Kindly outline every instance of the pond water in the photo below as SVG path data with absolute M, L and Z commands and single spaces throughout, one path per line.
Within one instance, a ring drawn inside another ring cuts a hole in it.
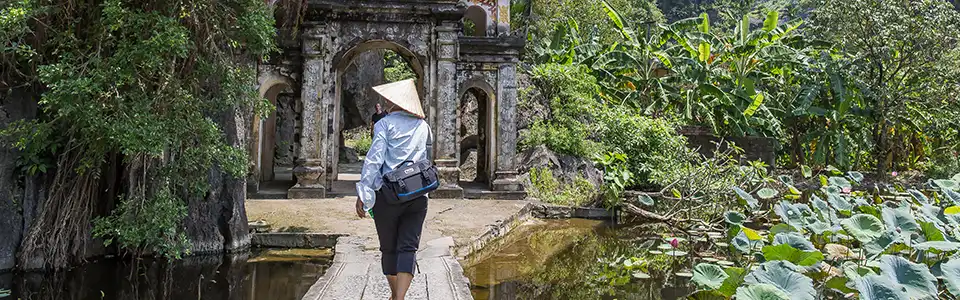
M 92 261 L 82 266 L 58 273 L 34 273 L 0 274 L 0 289 L 12 289 L 12 295 L 2 299 L 43 300 L 54 300 L 120 299 L 127 300 L 150 299 L 290 300 L 299 300 L 332 263 L 333 253 L 330 249 L 255 249 L 248 252 L 228 255 L 201 256 L 189 257 L 173 262 L 151 259 L 132 260 L 112 258 Z
M 647 250 L 652 245 L 659 245 L 667 231 L 658 228 L 637 226 L 609 226 L 603 222 L 579 219 L 562 220 L 532 220 L 516 228 L 505 236 L 492 242 L 462 261 L 466 275 L 471 280 L 473 297 L 479 299 L 680 299 L 695 290 L 687 277 L 673 275 L 677 272 L 688 271 L 690 262 L 683 257 L 664 256 L 650 257 Z M 623 273 L 619 258 L 639 257 L 649 262 L 644 271 L 652 278 L 640 279 L 631 276 L 631 272 Z

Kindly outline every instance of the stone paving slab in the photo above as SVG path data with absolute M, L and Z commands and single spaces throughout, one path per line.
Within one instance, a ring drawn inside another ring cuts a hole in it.
M 363 248 L 366 242 L 363 237 L 344 236 L 338 239 L 334 263 L 327 271 L 310 289 L 302 299 L 309 300 L 343 299 L 348 300 L 380 300 L 389 298 L 390 292 L 388 284 L 380 266 L 379 252 Z M 453 245 L 453 238 L 447 237 L 426 242 L 426 247 L 418 252 L 418 271 L 405 298 L 413 300 L 439 299 L 460 300 L 473 299 L 469 289 L 469 283 L 456 259 L 451 256 L 449 248 Z

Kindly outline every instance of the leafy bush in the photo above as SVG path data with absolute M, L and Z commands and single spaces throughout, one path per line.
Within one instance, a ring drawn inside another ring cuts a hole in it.
M 597 131 L 598 139 L 607 151 L 626 154 L 628 167 L 635 177 L 634 185 L 650 182 L 652 172 L 659 170 L 665 170 L 678 168 L 686 163 L 685 159 L 690 151 L 686 146 L 686 138 L 677 133 L 675 127 L 667 121 L 648 117 L 634 113 L 630 109 L 621 107 L 610 107 L 598 113 Z
M 372 139 L 370 136 L 367 135 L 363 136 L 353 142 L 353 147 L 357 152 L 357 153 L 361 155 L 365 155 L 369 150 L 372 144 Z
M 582 206 L 592 201 L 595 195 L 595 187 L 590 182 L 578 175 L 572 183 L 568 184 L 557 179 L 549 168 L 533 168 L 530 172 L 531 196 L 547 203 L 570 206 Z
M 584 157 L 592 157 L 598 149 L 597 145 L 589 140 L 591 130 L 589 121 L 598 102 L 593 98 L 597 91 L 596 80 L 589 74 L 586 67 L 575 65 L 545 64 L 534 68 L 531 73 L 533 81 L 542 94 L 549 102 L 549 112 L 548 117 L 535 122 L 528 132 L 521 134 L 520 149 L 524 150 L 543 144 L 553 151 L 562 154 Z
M 960 157 L 957 152 L 947 149 L 941 149 L 938 151 L 934 151 L 931 155 L 930 159 L 926 164 L 925 174 L 930 178 L 949 178 L 956 174 L 960 173 Z

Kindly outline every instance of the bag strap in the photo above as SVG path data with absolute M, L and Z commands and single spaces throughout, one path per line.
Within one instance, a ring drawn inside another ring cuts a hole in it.
M 414 161 L 410 160 L 406 160 L 397 165 L 394 169 L 394 170 L 398 169 L 405 164 L 408 163 L 412 164 L 415 163 Z

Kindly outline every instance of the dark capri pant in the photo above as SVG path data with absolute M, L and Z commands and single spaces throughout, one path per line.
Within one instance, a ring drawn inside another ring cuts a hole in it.
M 428 203 L 428 197 L 424 196 L 413 200 L 398 204 L 389 204 L 384 201 L 378 201 L 373 207 L 374 220 L 379 239 L 382 256 L 382 267 L 384 275 L 395 275 L 399 273 L 414 273 L 416 262 L 416 253 L 418 249 L 423 225 L 427 211 Z M 377 190 L 377 199 L 385 199 L 380 194 Z

